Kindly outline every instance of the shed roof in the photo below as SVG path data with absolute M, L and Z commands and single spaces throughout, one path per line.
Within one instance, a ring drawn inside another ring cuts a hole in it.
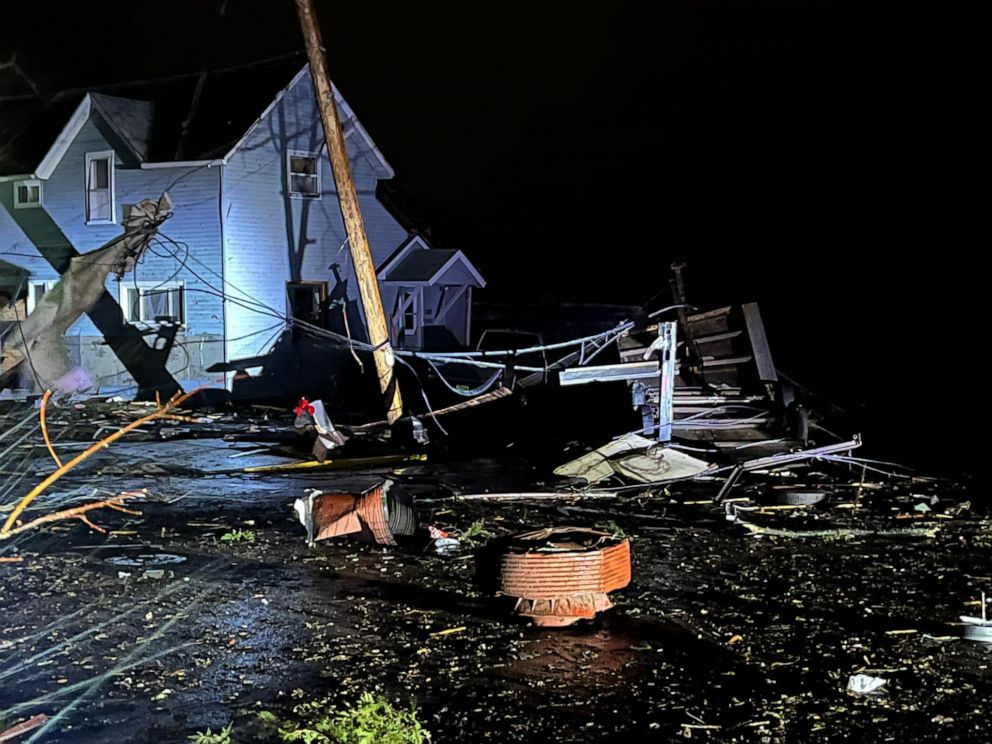
M 386 268 L 381 277 L 384 281 L 414 285 L 432 285 L 443 282 L 445 275 L 457 268 L 462 268 L 461 275 L 471 277 L 468 283 L 484 288 L 485 282 L 462 252 L 458 250 L 442 249 L 415 249 L 410 251 L 393 266 Z

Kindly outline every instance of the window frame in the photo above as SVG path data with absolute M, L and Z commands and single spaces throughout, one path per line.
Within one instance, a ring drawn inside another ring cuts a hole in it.
M 85 157 L 84 186 L 85 210 L 85 220 L 87 225 L 116 224 L 117 213 L 116 206 L 115 161 L 115 153 L 111 150 L 104 151 L 86 152 Z M 91 189 L 90 185 L 91 181 L 92 162 L 106 160 L 108 164 L 108 184 L 107 189 L 109 197 L 109 218 L 98 217 L 94 218 L 91 213 L 91 191 L 103 191 L 103 189 Z
M 145 319 L 141 317 L 143 310 L 143 305 L 140 300 L 145 292 L 169 292 L 179 289 L 181 297 L 181 311 L 177 323 L 181 328 L 185 328 L 187 324 L 187 309 L 185 281 L 173 281 L 165 283 L 157 282 L 139 282 L 136 287 L 134 282 L 130 282 L 125 279 L 119 282 L 118 302 L 121 308 L 124 321 L 128 324 L 150 328 L 157 328 L 162 324 L 152 319 Z M 131 317 L 132 311 L 131 292 L 138 291 L 137 318 Z M 174 309 L 171 306 L 172 300 L 170 294 L 170 311 Z
M 321 199 L 322 195 L 322 191 L 321 160 L 320 153 L 291 149 L 287 149 L 285 161 L 287 192 L 290 198 L 299 199 Z M 316 193 L 310 193 L 298 192 L 293 190 L 293 180 L 294 172 L 292 168 L 292 160 L 294 157 L 299 158 L 306 158 L 313 159 L 315 166 L 315 172 L 312 176 L 309 174 L 300 174 L 315 179 Z
M 43 182 L 39 179 L 26 179 L 19 181 L 15 181 L 13 186 L 14 190 L 14 205 L 15 209 L 35 208 L 39 208 L 43 206 Z M 28 201 L 21 201 L 19 193 L 22 187 L 32 188 L 36 187 L 38 191 L 38 199 L 36 202 Z
M 34 300 L 33 289 L 41 285 L 44 289 L 41 295 L 41 299 L 54 287 L 58 280 L 29 280 L 27 283 L 28 292 L 25 301 L 25 308 L 28 315 L 37 307 L 37 302 Z
M 400 307 L 401 307 L 399 328 L 400 334 L 405 337 L 417 336 L 423 325 L 423 317 L 421 312 L 423 295 L 420 286 L 406 290 L 402 290 L 400 297 Z M 413 319 L 412 327 L 407 326 L 407 318 Z

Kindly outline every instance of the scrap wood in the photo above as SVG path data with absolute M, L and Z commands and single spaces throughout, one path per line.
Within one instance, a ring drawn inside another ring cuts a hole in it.
M 466 631 L 468 627 L 464 626 L 460 626 L 437 631 L 430 634 L 433 637 L 438 637 L 450 635 Z
M 24 560 L 22 556 L 8 556 L 6 557 L 0 557 L 0 563 L 10 563 L 21 562 Z
M 501 399 L 512 395 L 513 391 L 506 387 L 501 387 L 492 391 L 432 412 L 427 413 L 432 418 L 464 410 Z M 364 431 L 388 425 L 386 419 L 348 428 L 355 432 Z
M 199 387 L 187 393 L 177 393 L 163 405 L 159 402 L 153 412 L 128 424 L 112 434 L 94 444 L 68 462 L 60 466 L 25 496 L 21 500 L 7 518 L 0 531 L 0 539 L 4 539 L 10 536 L 18 518 L 28 505 L 51 485 L 76 466 L 92 455 L 141 425 L 147 423 L 168 413 L 205 388 Z
M 0 733 L 0 742 L 4 742 L 11 741 L 24 734 L 46 724 L 48 720 L 47 714 L 38 714 L 28 719 L 5 730 Z

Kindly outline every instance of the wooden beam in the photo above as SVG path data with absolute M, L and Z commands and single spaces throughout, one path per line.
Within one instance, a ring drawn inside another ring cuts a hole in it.
M 389 328 L 383 308 L 377 279 L 354 183 L 352 177 L 342 129 L 334 100 L 325 52 L 317 20 L 314 0 L 296 0 L 298 12 L 306 46 L 310 69 L 324 130 L 333 175 L 337 188 L 338 201 L 348 237 L 348 244 L 356 275 L 370 341 L 374 347 L 373 356 L 381 390 L 385 398 L 387 421 L 391 424 L 402 415 L 403 405 L 394 370 L 394 356 L 390 343 Z

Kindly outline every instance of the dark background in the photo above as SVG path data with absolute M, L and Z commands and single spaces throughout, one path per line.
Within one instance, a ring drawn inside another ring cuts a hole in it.
M 870 10 L 825 4 L 612 1 L 585 11 L 573 4 L 417 4 L 334 3 L 317 0 L 333 77 L 397 172 L 397 183 L 432 227 L 435 245 L 465 249 L 490 282 L 481 298 L 642 303 L 666 286 L 670 261 L 686 260 L 689 299 L 699 305 L 759 300 L 779 367 L 860 414 L 872 453 L 957 472 L 978 469 L 985 444 L 979 425 L 984 416 L 985 264 L 990 197 L 989 56 L 983 19 L 941 11 Z M 292 0 L 54 3 L 5 4 L 0 30 L 0 65 L 15 50 L 18 69 L 0 69 L 0 114 L 43 113 L 47 99 L 9 98 L 103 84 L 228 67 L 301 50 L 302 43 Z M 0 148 L 10 135 L 0 122 Z

